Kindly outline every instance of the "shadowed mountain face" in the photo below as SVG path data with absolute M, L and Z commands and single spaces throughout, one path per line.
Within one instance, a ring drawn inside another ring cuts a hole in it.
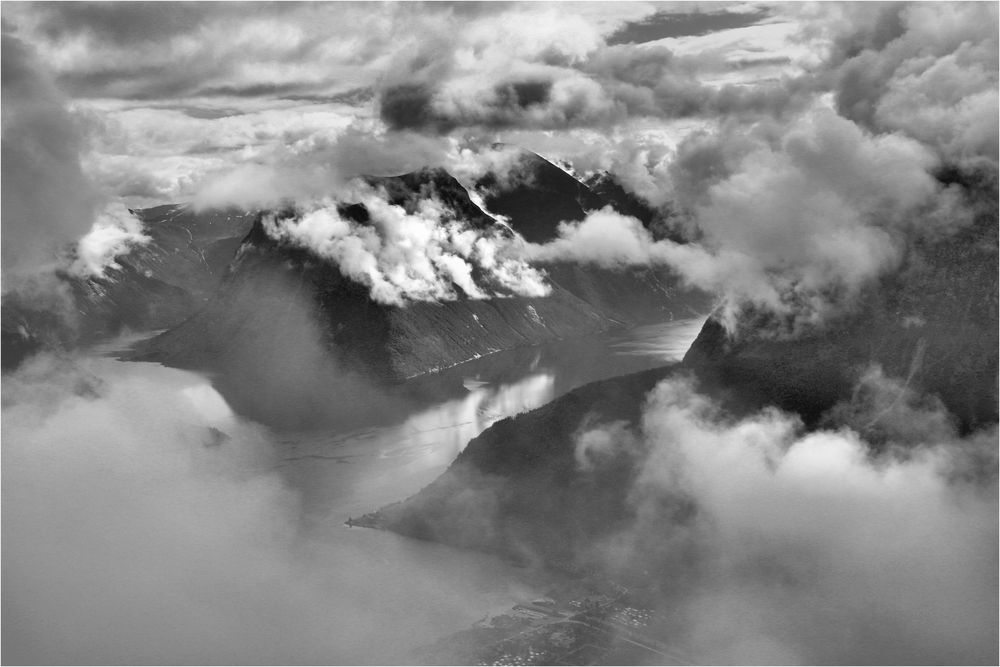
M 341 420 L 346 401 L 360 408 L 382 382 L 393 382 L 497 351 L 536 342 L 606 330 L 612 323 L 582 300 L 559 288 L 551 296 L 534 300 L 520 297 L 438 303 L 416 302 L 402 308 L 373 302 L 366 287 L 343 276 L 333 264 L 317 259 L 306 251 L 284 247 L 268 238 L 260 225 L 254 228 L 232 266 L 231 275 L 204 309 L 181 325 L 137 346 L 134 357 L 183 368 L 207 369 L 217 374 L 217 385 L 235 408 L 272 424 L 290 426 Z
M 254 214 L 235 210 L 219 210 L 196 213 L 191 207 L 170 205 L 135 211 L 135 215 L 143 221 L 150 242 L 117 259 L 118 268 L 109 267 L 103 276 L 85 279 L 65 274 L 57 275 L 57 281 L 62 297 L 57 303 L 40 303 L 34 298 L 15 292 L 3 295 L 3 369 L 14 368 L 31 352 L 44 347 L 70 347 L 87 344 L 130 330 L 138 331 L 165 328 L 179 323 L 200 308 L 219 285 L 227 267 L 254 220 Z
M 930 405 L 942 404 L 959 434 L 997 423 L 998 330 L 997 229 L 995 188 L 974 224 L 947 238 L 914 243 L 901 270 L 869 288 L 850 313 L 798 338 L 778 337 L 772 319 L 748 313 L 733 337 L 716 319 L 710 319 L 681 364 L 586 385 L 537 410 L 498 422 L 471 442 L 446 472 L 418 494 L 365 517 L 361 524 L 382 527 L 410 536 L 494 552 L 570 570 L 589 566 L 590 546 L 610 536 L 636 517 L 627 496 L 639 472 L 633 457 L 619 453 L 594 470 L 581 469 L 575 450 L 580 433 L 590 424 L 623 423 L 625 431 L 637 433 L 649 390 L 668 377 L 691 377 L 697 391 L 717 402 L 731 419 L 753 415 L 766 406 L 777 406 L 798 416 L 807 428 L 843 425 L 843 415 L 864 408 L 859 382 L 866 371 L 877 367 L 903 387 L 887 411 L 904 402 L 903 389 Z M 851 424 L 874 447 L 885 441 L 878 418 Z M 680 496 L 663 508 L 679 526 L 694 509 Z
M 460 289 L 456 300 L 386 305 L 371 298 L 367 287 L 345 276 L 335 264 L 292 244 L 270 238 L 263 225 L 264 212 L 208 211 L 197 213 L 185 206 L 163 206 L 136 212 L 152 241 L 131 251 L 101 278 L 82 280 L 63 275 L 69 317 L 8 295 L 4 304 L 4 365 L 10 368 L 39 347 L 73 347 L 132 330 L 169 329 L 136 348 L 133 358 L 212 372 L 220 389 L 238 410 L 274 425 L 295 426 L 341 420 L 346 411 L 356 416 L 374 408 L 376 387 L 452 366 L 496 352 L 705 312 L 710 302 L 706 294 L 680 291 L 666 270 L 632 269 L 613 270 L 567 263 L 541 265 L 552 292 L 544 297 L 467 298 Z M 554 239 L 559 221 L 584 219 L 588 211 L 606 206 L 610 202 L 539 156 L 523 151 L 512 177 L 482 187 L 509 224 L 499 223 L 474 203 L 465 187 L 443 169 L 426 169 L 395 177 L 367 177 L 368 184 L 383 191 L 388 203 L 413 215 L 430 199 L 450 210 L 467 228 L 510 238 L 513 230 L 535 241 Z M 347 202 L 337 207 L 341 216 L 363 226 L 371 223 L 364 204 Z
M 335 264 L 267 236 L 261 215 L 245 240 L 221 288 L 195 317 L 137 347 L 135 357 L 178 367 L 209 370 L 217 374 L 217 383 L 235 407 L 270 423 L 287 426 L 337 418 L 347 397 L 358 393 L 360 384 L 393 383 L 503 350 L 607 331 L 612 328 L 703 313 L 709 303 L 707 295 L 680 292 L 666 272 L 647 270 L 611 270 L 567 264 L 544 265 L 552 292 L 545 297 L 459 298 L 440 302 L 414 301 L 402 306 L 386 305 L 371 299 L 368 288 L 346 277 Z M 465 188 L 443 170 L 424 170 L 397 177 L 368 179 L 385 190 L 389 202 L 410 212 L 432 195 L 473 228 L 511 233 L 472 203 Z M 580 219 L 586 214 L 576 201 L 583 193 L 595 206 L 607 204 L 562 171 L 536 156 L 531 164 L 541 169 L 543 181 L 558 171 L 557 187 L 543 186 L 541 192 L 519 185 L 532 201 L 548 201 L 557 212 L 544 220 L 550 239 L 565 214 Z M 360 224 L 367 224 L 370 216 L 363 204 L 343 204 L 338 212 Z M 283 401 L 273 400 L 258 388 L 275 384 L 274 378 L 290 377 L 282 386 Z M 525 219 L 511 216 L 510 227 L 522 233 Z M 297 381 L 290 368 L 309 369 Z M 508 191 L 502 196 L 516 208 L 517 198 Z M 541 233 L 540 220 L 531 217 L 534 231 Z M 278 404 L 291 410 L 280 416 Z
M 489 212 L 502 215 L 510 219 L 512 227 L 529 242 L 542 243 L 555 239 L 559 221 L 582 221 L 588 211 L 600 209 L 612 202 L 602 197 L 558 167 L 530 151 L 520 151 L 517 163 L 506 179 L 500 180 L 493 174 L 488 174 L 476 183 L 477 190 L 485 191 L 484 201 Z
M 634 217 L 641 221 L 646 228 L 653 227 L 659 213 L 651 206 L 637 196 L 627 191 L 613 174 L 606 172 L 599 172 L 594 174 L 585 181 L 588 188 L 606 201 L 611 202 L 615 209 L 622 214 Z
M 495 221 L 471 201 L 466 190 L 457 179 L 441 168 L 425 168 L 414 172 L 392 177 L 364 177 L 371 186 L 384 188 L 389 204 L 403 207 L 407 212 L 411 212 L 424 200 L 434 196 L 455 213 L 456 217 L 473 229 L 479 230 L 495 228 Z
M 679 370 L 674 366 L 593 383 L 576 390 L 536 410 L 499 421 L 469 443 L 445 473 L 413 497 L 364 517 L 359 524 L 388 529 L 411 537 L 497 553 L 507 557 L 571 571 L 586 565 L 579 557 L 589 551 L 587 545 L 619 528 L 629 515 L 626 493 L 638 472 L 626 458 L 593 474 L 579 474 L 574 453 L 576 435 L 585 421 L 638 423 L 646 395 L 660 380 Z
M 919 240 L 912 245 L 902 268 L 865 292 L 851 313 L 794 340 L 782 340 L 773 336 L 774 327 L 767 317 L 747 315 L 735 340 L 725 337 L 719 324 L 710 320 L 685 359 L 722 383 L 744 393 L 764 393 L 773 404 L 801 415 L 808 424 L 816 424 L 835 402 L 849 396 L 860 375 L 873 364 L 878 364 L 886 375 L 903 379 L 912 390 L 938 397 L 954 417 L 962 433 L 997 421 L 998 329 L 998 304 L 996 190 L 986 190 L 990 194 L 974 224 L 943 240 Z

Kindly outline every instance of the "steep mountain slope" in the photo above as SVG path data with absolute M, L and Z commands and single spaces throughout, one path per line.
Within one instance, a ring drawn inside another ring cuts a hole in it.
M 765 316 L 748 314 L 736 340 L 725 337 L 718 322 L 710 321 L 695 342 L 686 360 L 711 373 L 723 384 L 742 387 L 744 392 L 765 392 L 770 402 L 801 415 L 814 424 L 831 405 L 849 394 L 862 370 L 877 363 L 888 376 L 905 379 L 911 389 L 939 397 L 964 432 L 998 420 L 998 276 L 997 203 L 995 187 L 977 188 L 985 195 L 973 224 L 944 239 L 920 239 L 913 244 L 902 268 L 864 293 L 851 313 L 819 329 L 786 341 L 774 336 L 772 322 Z
M 205 302 L 218 286 L 229 263 L 254 220 L 254 214 L 235 210 L 212 210 L 197 212 L 189 206 L 171 205 L 132 212 L 143 221 L 150 243 L 135 247 L 128 255 L 118 258 L 116 267 L 109 267 L 102 276 L 85 279 L 64 273 L 56 276 L 60 297 L 40 302 L 34 294 L 12 292 L 4 295 L 2 314 L 3 365 L 5 369 L 16 367 L 26 355 L 42 347 L 68 347 L 89 343 L 128 330 L 144 330 L 165 328 L 183 321 Z
M 586 179 L 585 183 L 589 189 L 602 198 L 611 203 L 618 212 L 637 218 L 647 227 L 651 227 L 658 215 L 656 210 L 637 196 L 627 191 L 613 174 L 606 172 L 597 172 Z
M 563 170 L 536 154 L 525 150 L 517 150 L 502 144 L 496 144 L 493 149 L 513 153 L 513 164 L 502 178 L 491 172 L 474 183 L 476 190 L 484 193 L 484 201 L 489 212 L 509 218 L 512 226 L 529 242 L 543 243 L 556 237 L 557 226 L 560 221 L 582 220 L 588 211 L 600 209 L 609 203 Z
M 798 338 L 776 337 L 770 317 L 748 314 L 737 336 L 730 336 L 718 321 L 710 318 L 682 364 L 587 385 L 537 410 L 498 422 L 470 443 L 447 471 L 417 495 L 367 516 L 359 523 L 422 538 L 540 561 L 566 570 L 587 567 L 592 545 L 613 534 L 634 517 L 627 495 L 638 472 L 625 447 L 597 470 L 582 469 L 575 455 L 577 436 L 590 424 L 620 423 L 620 433 L 636 432 L 647 394 L 664 377 L 692 377 L 698 391 L 713 398 L 733 417 L 749 415 L 770 404 L 798 414 L 808 426 L 845 423 L 843 418 L 870 409 L 858 380 L 876 365 L 931 408 L 940 400 L 959 432 L 966 432 L 998 421 L 997 217 L 994 191 L 973 224 L 948 238 L 916 242 L 902 269 L 869 289 L 850 313 Z M 848 422 L 876 447 L 882 440 L 881 421 L 886 412 Z M 694 509 L 679 497 L 662 510 L 679 522 Z M 898 395 L 884 410 L 890 411 L 906 400 L 900 389 L 893 389 Z
M 587 545 L 621 525 L 628 515 L 626 492 L 638 471 L 624 458 L 591 474 L 580 474 L 574 453 L 576 435 L 588 419 L 596 423 L 619 421 L 637 423 L 647 394 L 661 380 L 680 369 L 676 365 L 586 385 L 536 410 L 499 421 L 468 444 L 444 474 L 411 498 L 354 521 L 358 524 L 388 529 L 407 536 L 497 553 L 510 558 L 570 570 L 587 565 L 578 558 L 588 551 Z
M 665 228 L 657 212 L 626 190 L 609 174 L 597 174 L 586 183 L 579 181 L 562 169 L 534 153 L 497 143 L 494 149 L 513 154 L 513 165 L 504 179 L 489 174 L 477 182 L 474 187 L 482 193 L 487 210 L 505 217 L 513 229 L 531 242 L 544 243 L 556 238 L 559 222 L 583 220 L 588 213 L 610 205 L 619 213 L 637 218 L 657 236 Z M 554 281 L 613 318 L 626 323 L 688 315 L 676 302 L 676 282 L 668 270 L 647 268 L 611 269 L 594 266 L 581 266 L 575 263 L 552 262 L 543 265 Z M 698 307 L 707 305 L 707 298 Z
M 213 370 L 233 394 L 226 397 L 258 416 L 266 413 L 273 420 L 275 403 L 256 394 L 256 387 L 268 384 L 279 363 L 254 364 L 253 357 L 264 354 L 271 360 L 284 358 L 288 366 L 303 367 L 298 348 L 281 343 L 291 337 L 301 339 L 302 333 L 292 334 L 287 322 L 291 310 L 317 343 L 307 356 L 325 370 L 292 392 L 282 405 L 315 403 L 314 393 L 341 395 L 339 379 L 345 372 L 393 383 L 495 352 L 558 339 L 591 334 L 640 322 L 705 310 L 707 295 L 680 293 L 669 278 L 647 271 L 601 271 L 577 266 L 547 266 L 552 293 L 544 297 L 511 296 L 487 299 L 458 298 L 440 302 L 412 301 L 401 307 L 372 300 L 368 288 L 346 277 L 335 264 L 267 235 L 261 215 L 242 245 L 220 290 L 196 316 L 136 348 L 136 358 L 155 360 L 173 366 Z M 390 203 L 411 211 L 431 195 L 473 228 L 510 233 L 474 204 L 463 186 L 443 170 L 423 170 L 397 177 L 368 179 L 385 190 Z M 370 216 L 363 204 L 342 204 L 340 214 L 364 225 Z M 304 417 L 300 410 L 292 410 L 288 423 Z M 557 207 L 567 202 L 547 192 Z M 323 412 L 319 407 L 306 411 L 314 416 Z M 327 361 L 315 362 L 323 349 Z M 242 377 L 240 384 L 221 379 Z M 274 341 L 270 349 L 260 342 Z
M 378 388 L 382 382 L 394 382 L 496 351 L 557 338 L 602 331 L 611 326 L 610 321 L 564 290 L 555 290 L 551 296 L 534 300 L 520 297 L 435 303 L 417 302 L 402 308 L 378 303 L 369 298 L 368 288 L 343 276 L 335 266 L 311 256 L 307 251 L 282 247 L 256 226 L 231 267 L 231 275 L 204 309 L 181 325 L 137 346 L 133 358 L 158 361 L 176 367 L 210 370 L 217 375 L 216 384 L 236 409 L 279 427 L 342 421 L 370 404 L 374 411 L 385 409 Z

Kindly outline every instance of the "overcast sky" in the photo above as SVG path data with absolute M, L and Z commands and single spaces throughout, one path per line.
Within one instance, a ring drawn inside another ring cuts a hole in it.
M 362 143 L 387 137 L 394 150 L 358 167 L 389 172 L 411 168 L 462 142 L 508 140 L 553 157 L 595 162 L 596 149 L 626 140 L 646 144 L 654 153 L 672 149 L 680 138 L 740 106 L 767 112 L 789 102 L 780 77 L 796 76 L 819 62 L 827 36 L 813 35 L 803 42 L 803 8 L 745 3 L 466 3 L 399 4 L 307 3 L 6 3 L 3 12 L 5 41 L 19 40 L 36 77 L 50 80 L 68 108 L 80 137 L 83 168 L 105 194 L 144 204 L 189 200 L 213 177 L 245 164 L 268 164 L 321 151 L 348 136 Z M 728 85 L 734 93 L 762 92 L 760 99 L 712 99 L 712 92 Z
M 444 166 L 454 173 L 475 173 L 483 147 L 502 140 L 569 164 L 580 174 L 609 170 L 629 189 L 655 205 L 685 211 L 712 259 L 671 255 L 667 261 L 694 283 L 716 291 L 751 290 L 758 301 L 777 301 L 776 291 L 760 288 L 777 269 L 812 293 L 837 280 L 852 287 L 895 266 L 908 228 L 954 227 L 964 216 L 954 193 L 945 193 L 932 177 L 944 165 L 997 165 L 997 3 L 401 3 L 5 3 L 3 4 L 3 212 L 5 272 L 18 263 L 44 264 L 54 247 L 82 238 L 92 224 L 120 228 L 108 208 L 191 201 L 207 205 L 266 206 L 280 198 L 317 199 L 356 174 L 398 174 L 424 166 Z M 124 248 L 133 232 L 122 227 L 115 237 Z

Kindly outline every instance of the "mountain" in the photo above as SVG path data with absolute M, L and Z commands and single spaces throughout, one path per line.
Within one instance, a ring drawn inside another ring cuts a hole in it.
M 375 394 L 377 383 L 395 383 L 503 350 L 606 331 L 613 328 L 705 311 L 708 295 L 679 291 L 669 274 L 644 270 L 609 270 L 558 264 L 544 266 L 552 289 L 548 296 L 474 299 L 463 296 L 449 302 L 409 302 L 401 307 L 372 300 L 368 288 L 345 276 L 337 266 L 307 251 L 268 237 L 260 214 L 243 242 L 222 285 L 201 311 L 176 327 L 137 346 L 134 358 L 215 372 L 220 389 L 237 408 L 270 423 L 289 425 L 342 416 L 346 401 Z M 521 234 L 528 228 L 539 234 L 545 221 L 552 236 L 563 214 L 580 219 L 586 214 L 577 199 L 606 206 L 584 186 L 536 155 L 527 165 L 538 169 L 538 190 L 527 187 L 524 180 L 510 189 L 496 188 L 494 199 L 510 215 L 509 226 Z M 472 228 L 511 232 L 478 207 L 458 180 L 438 168 L 392 177 L 369 178 L 370 183 L 384 188 L 390 203 L 411 211 L 430 196 L 445 204 Z M 368 224 L 369 214 L 362 203 L 344 202 L 338 211 L 360 224 Z M 542 220 L 532 217 L 533 205 L 547 200 L 557 213 Z M 261 387 L 280 387 L 274 393 Z
M 533 152 L 513 148 L 503 144 L 494 144 L 494 150 L 513 153 L 513 163 L 503 177 L 491 172 L 477 180 L 473 187 L 482 193 L 487 210 L 510 219 L 514 228 L 529 242 L 542 243 L 555 239 L 559 221 L 581 221 L 588 211 L 601 209 L 609 203 L 565 171 Z
M 637 196 L 626 190 L 616 176 L 607 171 L 600 171 L 593 174 L 584 181 L 590 190 L 605 200 L 611 203 L 618 212 L 638 219 L 648 228 L 652 226 L 659 216 L 659 211 Z
M 201 307 L 218 286 L 233 255 L 252 225 L 254 214 L 232 209 L 197 212 L 188 205 L 168 205 L 131 212 L 144 222 L 145 233 L 152 239 L 116 260 L 117 267 L 108 267 L 103 275 L 84 279 L 64 272 L 56 275 L 57 295 L 40 301 L 36 293 L 12 291 L 4 295 L 2 311 L 2 362 L 4 370 L 16 367 L 29 353 L 45 347 L 63 348 L 89 344 L 131 330 L 136 331 L 167 328 L 184 320 Z
M 735 339 L 725 336 L 718 321 L 709 321 L 685 359 L 722 383 L 746 393 L 763 392 L 773 404 L 802 416 L 808 424 L 816 424 L 835 402 L 850 396 L 860 371 L 877 363 L 886 375 L 906 380 L 908 388 L 939 398 L 964 433 L 998 420 L 998 275 L 997 195 L 995 181 L 993 187 L 966 183 L 982 197 L 973 223 L 944 238 L 921 238 L 912 243 L 901 268 L 861 294 L 851 312 L 818 329 L 791 338 L 775 334 L 775 321 L 762 314 L 747 313 L 739 328 L 742 334 Z
M 715 399 L 732 418 L 752 414 L 769 405 L 798 414 L 808 428 L 840 424 L 845 415 L 866 409 L 858 381 L 866 370 L 878 365 L 888 377 L 896 378 L 926 406 L 943 405 L 960 434 L 998 422 L 998 256 L 996 187 L 992 187 L 973 223 L 951 236 L 914 242 L 900 270 L 870 287 L 850 311 L 820 327 L 796 337 L 777 333 L 774 318 L 748 311 L 731 335 L 716 317 L 709 320 L 681 364 L 594 383 L 578 389 L 539 409 L 498 422 L 474 439 L 440 477 L 412 497 L 369 514 L 355 524 L 387 529 L 409 536 L 493 552 L 570 571 L 586 570 L 591 547 L 633 520 L 627 494 L 639 472 L 630 457 L 620 453 L 596 470 L 581 469 L 574 454 L 577 435 L 589 424 L 619 423 L 624 432 L 637 430 L 648 392 L 663 379 L 681 375 L 692 378 L 698 391 Z M 877 418 L 853 424 L 875 448 L 884 438 Z M 680 496 L 662 509 L 679 522 L 697 509 Z M 901 392 L 889 409 L 905 398 Z

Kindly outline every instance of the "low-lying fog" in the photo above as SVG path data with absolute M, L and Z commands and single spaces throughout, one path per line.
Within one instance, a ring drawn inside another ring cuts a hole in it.
M 452 373 L 466 373 L 466 395 L 396 420 L 398 425 L 350 432 L 276 433 L 236 415 L 207 379 L 189 372 L 92 356 L 69 359 L 41 355 L 3 381 L 3 660 L 9 663 L 137 664 L 142 663 L 406 663 L 413 650 L 536 593 L 545 584 L 538 575 L 490 557 L 342 524 L 347 518 L 412 495 L 441 472 L 468 441 L 499 418 L 544 404 L 573 386 L 611 373 L 605 354 L 590 366 L 578 357 L 562 368 L 540 350 L 521 375 L 494 382 L 471 366 Z M 638 330 L 599 349 L 619 349 L 619 360 L 648 367 L 679 358 L 699 330 L 701 319 Z

